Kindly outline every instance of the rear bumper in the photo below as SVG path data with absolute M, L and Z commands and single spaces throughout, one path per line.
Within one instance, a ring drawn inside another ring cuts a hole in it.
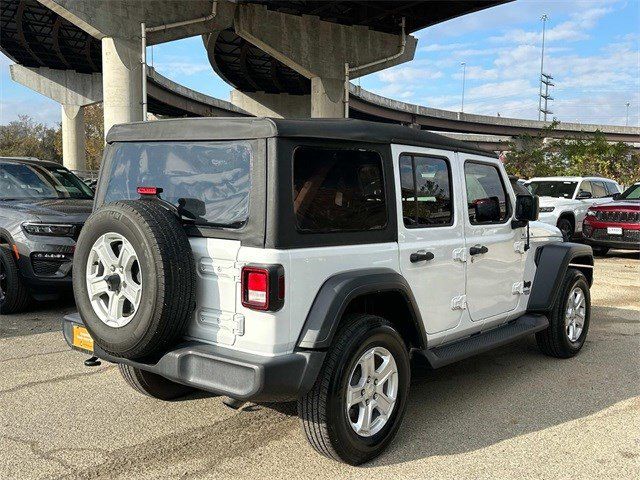
M 203 390 L 241 400 L 264 401 L 284 401 L 293 400 L 310 390 L 316 379 L 324 360 L 325 352 L 319 351 L 297 351 L 289 354 L 272 357 L 250 354 L 199 342 L 188 341 L 179 345 L 150 362 L 143 362 L 114 357 L 96 347 L 95 356 L 113 363 L 122 363 L 160 375 L 175 382 Z M 72 325 L 82 325 L 82 321 L 78 313 L 63 318 L 63 330 L 65 339 L 72 349 Z
M 583 240 L 586 244 L 597 247 L 604 247 L 613 249 L 626 250 L 640 250 L 640 243 L 634 242 L 619 241 L 605 240 L 595 240 L 591 238 L 584 238 Z

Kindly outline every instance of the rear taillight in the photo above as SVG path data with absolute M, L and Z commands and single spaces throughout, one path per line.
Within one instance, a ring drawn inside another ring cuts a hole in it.
M 280 265 L 250 265 L 242 268 L 241 280 L 242 300 L 242 305 L 251 309 L 267 311 L 275 311 L 280 309 L 284 303 L 284 268 Z

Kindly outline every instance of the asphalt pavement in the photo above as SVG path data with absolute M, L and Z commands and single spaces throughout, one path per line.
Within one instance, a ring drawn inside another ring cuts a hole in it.
M 332 479 L 633 479 L 640 479 L 640 261 L 637 254 L 615 252 L 596 261 L 591 328 L 584 349 L 575 359 L 557 360 L 542 356 L 530 339 L 434 372 L 414 361 L 413 380 L 407 414 L 400 433 L 387 452 L 373 462 L 360 467 L 351 467 L 319 457 L 307 444 L 292 404 L 269 406 L 249 404 L 238 411 L 225 407 L 220 398 L 202 393 L 174 402 L 160 402 L 137 394 L 123 383 L 116 367 L 107 364 L 94 368 L 83 367 L 84 355 L 69 350 L 60 333 L 60 318 L 73 309 L 73 301 L 35 306 L 28 314 L 0 317 L 0 479 L 154 479 L 161 478 Z

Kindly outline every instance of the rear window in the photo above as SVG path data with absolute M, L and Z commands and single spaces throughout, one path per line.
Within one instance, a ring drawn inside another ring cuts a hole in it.
M 163 188 L 162 199 L 182 208 L 185 217 L 193 219 L 196 224 L 234 228 L 240 228 L 247 222 L 249 213 L 249 199 L 252 150 L 247 142 L 160 142 L 116 143 L 109 149 L 110 171 L 105 173 L 108 179 L 103 201 L 107 203 L 119 200 L 139 198 L 137 186 L 151 186 Z
M 382 167 L 382 162 L 379 154 L 371 151 L 331 149 L 300 147 L 294 152 L 293 186 L 294 190 L 293 203 L 297 230 L 301 232 L 318 233 L 367 231 L 384 229 L 387 223 L 387 216 Z

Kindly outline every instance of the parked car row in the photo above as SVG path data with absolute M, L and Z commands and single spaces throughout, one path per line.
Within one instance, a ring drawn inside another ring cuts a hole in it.
M 0 314 L 17 313 L 24 309 L 32 299 L 39 300 L 53 299 L 71 289 L 71 270 L 76 241 L 83 225 L 91 212 L 93 203 L 93 190 L 71 172 L 57 163 L 28 158 L 0 158 Z

